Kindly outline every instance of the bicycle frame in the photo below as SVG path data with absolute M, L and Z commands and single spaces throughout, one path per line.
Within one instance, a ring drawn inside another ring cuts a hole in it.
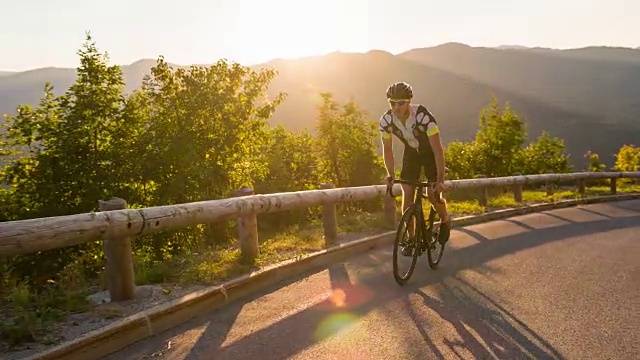
M 426 194 L 426 186 L 418 185 L 416 188 L 416 193 L 414 197 L 414 204 L 418 209 L 419 235 L 419 255 L 422 255 L 426 251 L 426 247 L 429 246 L 432 240 L 432 232 L 436 214 L 436 210 L 431 202 L 429 205 L 429 215 L 427 219 L 425 219 L 423 201 L 428 198 Z M 415 230 L 418 230 L 417 226 Z
M 428 198 L 427 190 L 435 184 L 427 182 L 399 180 L 394 179 L 393 183 L 407 184 L 413 187 L 416 191 L 413 195 L 413 204 L 403 211 L 401 222 L 398 226 L 394 243 L 393 252 L 393 272 L 395 280 L 401 285 L 405 284 L 411 276 L 415 268 L 417 259 L 426 252 L 428 258 L 429 266 L 433 269 L 437 268 L 444 250 L 444 245 L 443 243 L 437 256 L 433 256 L 435 247 L 439 241 L 438 237 L 439 231 L 435 230 L 434 224 L 437 211 L 430 200 L 430 210 L 426 222 L 423 207 L 423 200 Z M 405 275 L 400 275 L 398 268 L 398 262 L 399 250 L 402 246 L 400 234 L 404 234 L 407 229 L 402 227 L 402 221 L 408 226 L 412 225 L 410 221 L 417 221 L 419 224 L 413 224 L 415 231 L 415 244 L 411 255 L 412 261 L 408 271 Z M 387 192 L 389 196 L 394 197 L 392 186 L 387 186 Z
M 424 215 L 423 200 L 428 199 L 426 192 L 428 187 L 436 185 L 431 182 L 411 181 L 395 179 L 392 182 L 409 185 L 415 187 L 415 194 L 413 198 L 413 204 L 410 206 L 416 206 L 418 210 L 418 223 L 415 230 L 419 232 L 419 256 L 424 253 L 426 246 L 431 245 L 433 228 L 437 211 L 430 201 L 430 211 L 429 209 L 428 223 L 425 219 Z

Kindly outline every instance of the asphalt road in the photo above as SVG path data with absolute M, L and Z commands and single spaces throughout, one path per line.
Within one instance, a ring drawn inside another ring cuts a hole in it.
M 591 205 L 532 214 L 453 230 L 450 242 L 439 269 L 430 270 L 425 257 L 421 258 L 410 282 L 402 288 L 394 282 L 391 270 L 391 248 L 366 253 L 325 270 L 297 278 L 245 301 L 231 305 L 129 347 L 107 358 L 112 360 L 135 359 L 314 359 L 568 359 L 639 359 L 640 352 L 640 201 Z

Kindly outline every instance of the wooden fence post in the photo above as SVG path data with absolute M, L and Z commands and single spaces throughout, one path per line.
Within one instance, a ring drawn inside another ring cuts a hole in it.
M 390 197 L 386 192 L 383 196 L 384 206 L 384 214 L 387 224 L 391 228 L 395 228 L 397 220 L 396 217 L 396 202 L 395 197 Z M 386 186 L 386 182 L 382 183 Z
M 579 179 L 578 181 L 577 179 L 578 189 L 578 190 L 580 198 L 584 198 L 585 197 L 586 187 L 586 183 L 585 179 Z
M 551 181 L 546 181 L 545 184 L 547 195 L 547 196 L 551 196 L 554 194 L 554 190 L 555 184 Z M 550 171 L 546 171 L 545 173 L 547 174 L 551 174 L 554 172 Z
M 617 178 L 611 178 L 610 180 L 610 184 L 611 194 L 615 195 L 616 193 L 617 195 Z
M 106 268 L 109 295 L 112 302 L 126 301 L 134 298 L 135 294 L 135 283 L 131 242 L 131 237 L 124 237 L 120 238 L 108 238 L 104 239 L 104 250 L 107 261 Z M 99 200 L 99 207 L 100 211 L 106 211 L 126 209 L 126 200 L 114 197 L 107 201 Z
M 237 221 L 238 229 L 238 239 L 243 260 L 248 263 L 252 263 L 259 254 L 258 234 L 257 227 L 257 214 L 253 212 L 238 217 Z M 254 194 L 254 190 L 248 186 L 244 186 L 234 192 L 236 197 L 249 196 Z
M 329 245 L 333 244 L 337 236 L 337 222 L 336 203 L 325 203 L 323 206 L 323 227 L 325 240 L 325 244 Z M 331 189 L 336 187 L 330 182 L 320 184 L 320 189 Z
M 512 189 L 514 196 L 514 200 L 518 203 L 523 203 L 523 196 L 522 192 L 523 186 L 522 184 L 515 184 Z M 513 176 L 520 176 L 522 175 L 521 173 L 517 173 Z
M 478 189 L 478 197 L 479 205 L 483 207 L 486 207 L 488 203 L 488 189 L 487 187 L 483 187 Z M 474 177 L 477 179 L 486 178 L 486 176 L 481 174 Z

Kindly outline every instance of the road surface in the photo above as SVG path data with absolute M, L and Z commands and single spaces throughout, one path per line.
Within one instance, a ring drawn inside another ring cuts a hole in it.
M 106 358 L 110 360 L 139 359 L 300 359 L 528 359 L 639 359 L 640 353 L 640 200 L 546 211 L 452 230 L 451 241 L 438 270 L 430 270 L 425 257 L 419 259 L 417 269 L 409 283 L 401 288 L 392 278 L 390 247 L 370 252 L 318 272 L 301 276 L 241 302 L 233 304 L 124 349 Z

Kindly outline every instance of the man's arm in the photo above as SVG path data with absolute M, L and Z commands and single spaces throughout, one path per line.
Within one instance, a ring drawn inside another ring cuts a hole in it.
M 442 145 L 440 134 L 437 124 L 434 122 L 428 123 L 427 132 L 429 141 L 434 153 L 437 170 L 437 183 L 443 183 L 445 178 L 445 166 L 446 166 L 443 146 Z
M 383 151 L 383 156 L 384 162 L 387 172 L 387 176 L 393 177 L 395 176 L 394 163 L 394 157 L 392 145 L 392 139 L 391 134 L 383 132 L 381 136 Z

